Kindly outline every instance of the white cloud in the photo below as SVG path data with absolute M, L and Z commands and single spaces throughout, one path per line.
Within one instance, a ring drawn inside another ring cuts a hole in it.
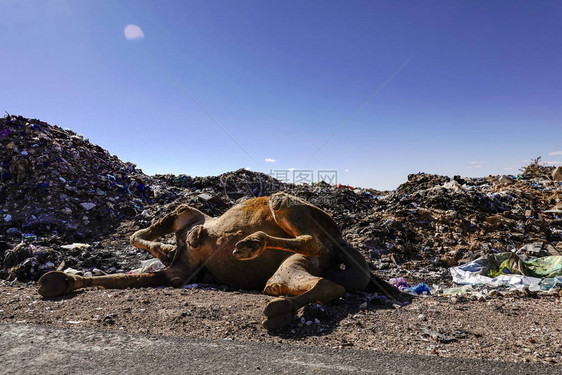
M 142 30 L 138 25 L 130 24 L 124 28 L 124 34 L 126 39 L 129 40 L 133 40 L 140 39 L 144 38 L 144 34 Z
M 470 164 L 466 167 L 469 169 L 480 168 L 483 166 L 480 164 L 484 164 L 487 162 L 483 161 L 469 161 L 468 164 Z
M 267 158 L 266 157 L 265 162 L 274 163 L 276 162 L 276 160 L 271 158 Z
M 550 156 L 562 155 L 562 151 L 556 151 L 548 153 L 549 157 Z
M 562 165 L 562 161 L 545 161 L 544 164 L 547 165 L 553 166 Z
M 343 171 L 348 172 L 349 172 L 349 168 L 348 170 L 347 168 Z

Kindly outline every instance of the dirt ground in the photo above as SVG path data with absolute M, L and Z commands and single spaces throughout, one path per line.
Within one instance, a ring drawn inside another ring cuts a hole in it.
M 449 357 L 479 358 L 515 362 L 535 362 L 561 365 L 562 361 L 562 300 L 560 295 L 544 296 L 537 298 L 503 297 L 478 301 L 437 297 L 418 297 L 411 304 L 401 307 L 384 302 L 366 293 L 353 294 L 324 306 L 312 305 L 299 311 L 294 323 L 288 328 L 267 332 L 261 325 L 263 306 L 271 297 L 255 292 L 221 290 L 213 287 L 175 289 L 169 288 L 129 290 L 112 290 L 92 289 L 53 299 L 44 299 L 38 295 L 34 285 L 11 284 L 3 281 L 0 285 L 0 323 L 41 324 L 53 326 L 107 330 L 120 330 L 170 336 L 188 336 L 240 341 L 276 342 L 319 347 L 345 348 Z

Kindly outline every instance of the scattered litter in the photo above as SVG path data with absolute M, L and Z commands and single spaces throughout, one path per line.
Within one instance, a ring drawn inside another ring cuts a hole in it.
M 83 272 L 69 267 L 70 268 L 66 268 L 63 272 L 71 275 L 78 275 L 82 276 L 83 274 Z
M 456 267 L 450 269 L 453 281 L 457 284 L 476 285 L 481 285 L 493 288 L 504 286 L 519 288 L 527 287 L 533 290 L 548 290 L 562 284 L 562 256 L 550 256 L 532 259 L 528 259 L 522 255 L 510 253 L 491 254 L 477 259 L 467 264 Z
M 439 332 L 426 326 L 424 326 L 418 325 L 418 328 L 422 331 L 424 335 L 428 336 L 432 339 L 439 342 L 444 343 L 448 343 L 452 342 L 457 341 L 457 338 L 453 336 L 449 336 Z
M 197 196 L 200 200 L 204 202 L 208 202 L 212 200 L 213 198 L 213 196 L 207 193 L 202 193 Z
M 451 268 L 450 272 L 454 283 L 461 285 L 440 290 L 438 294 L 455 298 L 456 297 L 470 296 L 481 300 L 485 300 L 490 297 L 505 295 L 516 295 L 523 296 L 537 292 L 550 294 L 557 293 L 562 287 L 562 256 L 545 256 L 537 258 L 530 258 L 520 253 L 521 249 L 530 247 L 524 246 L 516 252 L 511 252 L 486 255 L 466 264 Z
M 409 288 L 410 286 L 403 277 L 398 277 L 400 278 L 392 278 L 389 280 L 388 281 L 389 284 L 399 289 L 405 288 Z
M 21 235 L 23 236 L 22 237 L 27 240 L 33 241 L 38 239 L 38 237 L 32 233 L 25 233 Z
M 92 245 L 81 243 L 71 243 L 73 244 L 63 245 L 61 247 L 62 249 L 69 250 L 85 250 L 90 248 L 91 246 Z
M 165 265 L 157 258 L 154 258 L 142 261 L 141 262 L 141 267 L 133 270 L 129 271 L 130 274 L 136 274 L 148 272 L 155 272 L 165 268 Z M 196 284 L 190 284 L 193 285 L 198 285 Z
M 558 182 L 562 182 L 562 166 L 558 166 L 553 170 L 552 175 L 553 180 Z
M 412 288 L 402 276 L 397 278 L 392 278 L 388 280 L 388 283 L 403 292 L 414 295 L 427 295 L 431 294 L 430 289 L 425 283 L 420 283 L 413 287 Z
M 90 210 L 94 208 L 95 206 L 96 208 L 96 204 L 87 202 L 79 204 L 85 209 L 89 211 Z
M 430 289 L 425 283 L 420 283 L 414 287 L 409 287 L 400 289 L 404 292 L 406 292 L 415 295 L 429 295 L 431 294 Z

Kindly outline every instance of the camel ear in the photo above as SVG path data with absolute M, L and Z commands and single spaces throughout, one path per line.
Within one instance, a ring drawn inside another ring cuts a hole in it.
M 206 231 L 203 225 L 196 225 L 191 229 L 187 235 L 187 241 L 188 245 L 192 248 L 196 248 L 200 247 L 203 242 L 204 242 L 206 234 Z

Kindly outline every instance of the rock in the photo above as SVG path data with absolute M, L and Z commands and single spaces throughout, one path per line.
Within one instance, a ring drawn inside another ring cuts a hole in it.
M 103 319 L 103 324 L 106 325 L 113 325 L 116 323 L 117 313 L 107 314 Z

